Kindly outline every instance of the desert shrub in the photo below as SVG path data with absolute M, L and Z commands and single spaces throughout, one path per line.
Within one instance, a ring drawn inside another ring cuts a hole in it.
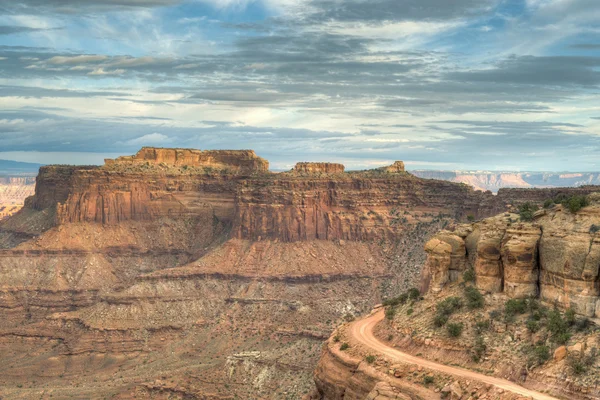
M 528 306 L 527 304 L 527 300 L 523 299 L 509 299 L 505 304 L 505 314 L 508 316 L 514 316 L 518 314 L 524 314 L 527 310 Z
M 340 350 L 343 351 L 347 350 L 350 347 L 348 343 L 344 342 L 340 347 Z
M 484 331 L 488 330 L 490 327 L 490 320 L 485 320 L 481 319 L 476 321 L 475 328 L 477 334 L 481 334 Z
M 547 209 L 548 208 L 549 208 L 554 205 L 554 201 L 552 199 L 548 199 L 546 200 L 545 201 L 543 207 Z
M 575 311 L 571 308 L 570 308 L 566 310 L 564 316 L 565 321 L 569 326 L 573 326 L 575 324 L 576 320 L 576 316 Z
M 598 232 L 599 230 L 600 232 L 600 225 L 596 225 L 595 224 L 591 225 L 589 232 L 592 234 L 594 234 Z
M 333 339 L 335 343 L 336 343 L 340 342 L 340 338 L 341 339 L 339 335 L 335 335 Z
M 376 356 L 372 355 L 369 355 L 365 357 L 365 361 L 370 364 L 373 364 L 376 360 Z
M 413 308 L 409 308 L 407 311 L 407 315 L 412 315 L 414 311 Z
M 475 345 L 473 347 L 472 359 L 476 362 L 479 362 L 483 356 L 484 356 L 487 349 L 487 347 L 484 341 L 483 337 L 479 336 L 476 339 Z
M 396 306 L 407 303 L 408 297 L 408 293 L 404 293 L 394 298 L 384 300 L 382 304 L 385 306 Z
M 434 381 L 434 377 L 430 375 L 426 375 L 423 379 L 423 383 L 426 385 L 432 384 Z
M 526 322 L 526 326 L 529 331 L 533 333 L 537 332 L 540 328 L 540 324 L 538 321 L 531 319 L 530 319 Z
M 571 336 L 568 331 L 569 325 L 567 321 L 563 319 L 560 313 L 556 308 L 548 313 L 547 317 L 546 326 L 551 336 L 552 341 L 558 344 L 565 344 L 569 340 Z
M 350 313 L 348 313 L 344 315 L 344 320 L 347 322 L 351 322 L 355 320 L 355 316 Z
M 480 292 L 474 287 L 470 286 L 466 286 L 464 289 L 465 296 L 467 305 L 469 309 L 474 309 L 483 308 L 485 304 L 484 298 Z
M 538 206 L 530 202 L 527 202 L 519 206 L 519 215 L 521 220 L 524 221 L 532 221 L 534 213 L 538 210 Z
M 420 291 L 416 288 L 410 288 L 408 292 L 408 298 L 412 300 L 416 300 L 420 298 Z
M 491 320 L 497 320 L 501 317 L 502 313 L 500 310 L 496 309 L 491 311 L 490 310 L 489 315 Z
M 476 278 L 476 276 L 475 272 L 472 268 L 468 268 L 463 274 L 463 280 L 466 282 L 475 282 Z
M 385 310 L 385 317 L 389 320 L 393 320 L 394 317 L 396 313 L 396 309 L 394 307 L 390 307 Z
M 467 215 L 467 220 L 470 222 L 474 222 L 475 220 L 475 216 L 471 214 Z
M 439 328 L 445 325 L 449 319 L 449 316 L 444 314 L 436 314 L 434 317 L 433 324 L 434 322 L 434 326 Z
M 543 345 L 538 345 L 536 346 L 532 346 L 529 351 L 528 362 L 530 366 L 542 365 L 543 364 L 550 359 L 550 347 Z
M 589 202 L 586 196 L 582 195 L 575 195 L 570 197 L 563 202 L 563 204 L 570 212 L 575 213 L 581 209 L 589 205 Z
M 460 336 L 462 333 L 464 326 L 462 323 L 449 323 L 447 326 L 447 331 L 450 336 L 455 338 Z
M 436 314 L 434 317 L 434 325 L 437 327 L 441 327 L 445 325 L 451 315 L 462 307 L 462 300 L 457 297 L 448 297 L 442 301 L 438 302 L 436 306 Z

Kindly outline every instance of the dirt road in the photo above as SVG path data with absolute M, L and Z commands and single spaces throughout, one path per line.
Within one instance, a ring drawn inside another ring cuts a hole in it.
M 489 376 L 464 369 L 441 364 L 408 354 L 400 351 L 394 348 L 389 347 L 374 337 L 373 333 L 373 329 L 377 323 L 384 319 L 384 311 L 382 308 L 380 311 L 365 319 L 357 321 L 351 326 L 350 331 L 354 338 L 365 346 L 394 360 L 407 363 L 418 365 L 428 369 L 444 373 L 471 380 L 476 380 L 484 383 L 493 385 L 506 391 L 540 400 L 558 400 L 557 398 L 541 393 L 527 389 L 515 383 L 502 379 Z

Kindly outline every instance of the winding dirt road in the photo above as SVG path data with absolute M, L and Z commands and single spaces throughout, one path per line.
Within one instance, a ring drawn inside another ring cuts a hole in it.
M 405 353 L 390 347 L 379 341 L 373 334 L 373 330 L 376 324 L 384 319 L 384 310 L 382 309 L 365 319 L 357 321 L 351 327 L 350 331 L 354 338 L 365 346 L 392 359 L 397 361 L 419 365 L 425 368 L 467 379 L 479 381 L 486 384 L 490 384 L 507 391 L 520 395 L 540 400 L 558 400 L 557 398 L 541 393 L 527 389 L 510 381 L 485 375 L 464 369 L 445 365 L 434 362 Z

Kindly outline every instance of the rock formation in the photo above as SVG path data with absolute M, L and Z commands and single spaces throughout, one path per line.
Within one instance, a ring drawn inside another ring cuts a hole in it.
M 326 174 L 339 174 L 344 172 L 345 168 L 342 164 L 319 162 L 300 162 L 295 165 L 293 172 L 300 174 L 317 174 L 321 173 Z
M 600 260 L 600 240 L 597 233 L 600 222 L 600 206 L 593 204 L 575 213 L 569 211 L 561 205 L 537 213 L 534 222 L 518 222 L 519 217 L 515 214 L 504 214 L 471 224 L 456 227 L 455 231 L 441 231 L 424 246 L 428 256 L 426 265 L 430 279 L 430 288 L 438 292 L 448 281 L 456 279 L 457 274 L 450 274 L 455 270 L 462 271 L 472 267 L 476 276 L 476 285 L 480 290 L 491 293 L 503 293 L 512 298 L 524 298 L 536 296 L 551 304 L 556 304 L 564 308 L 573 308 L 577 313 L 591 317 L 600 317 L 600 289 L 598 285 Z M 451 257 L 457 257 L 456 261 L 451 261 Z M 460 243 L 452 246 L 453 241 Z
M 18 386 L 36 375 L 36 388 L 49 388 L 56 397 L 106 397 L 136 393 L 175 393 L 202 398 L 281 398 L 299 396 L 312 388 L 311 372 L 323 339 L 343 317 L 364 313 L 384 295 L 400 292 L 415 282 L 425 254 L 417 250 L 429 235 L 454 219 L 489 216 L 533 198 L 551 197 L 545 191 L 504 191 L 495 196 L 455 183 L 422 179 L 402 171 L 402 164 L 372 171 L 343 172 L 343 165 L 303 164 L 291 172 L 269 173 L 267 162 L 250 151 L 208 151 L 143 148 L 137 155 L 110 160 L 102 167 L 47 166 L 40 169 L 34 193 L 20 212 L 0 223 L 0 353 L 0 388 L 9 398 L 21 396 Z M 434 278 L 438 286 L 457 277 L 472 256 L 468 231 L 448 233 L 433 250 L 439 255 L 435 269 L 447 268 Z M 530 242 L 524 231 L 507 246 L 507 257 L 517 257 L 510 268 L 523 271 L 536 265 L 514 254 Z M 566 276 L 542 271 L 541 277 L 554 284 Z M 495 280 L 499 269 L 481 264 Z M 586 276 L 593 276 L 592 267 L 586 267 Z

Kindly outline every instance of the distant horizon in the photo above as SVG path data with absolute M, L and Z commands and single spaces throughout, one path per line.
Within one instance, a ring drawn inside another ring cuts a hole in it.
M 524 170 L 515 169 L 511 170 L 503 169 L 494 170 L 490 169 L 469 169 L 412 167 L 412 165 L 419 165 L 419 161 L 403 160 L 395 160 L 383 161 L 374 166 L 368 167 L 352 166 L 340 161 L 300 159 L 288 163 L 283 167 L 274 167 L 269 159 L 257 153 L 258 155 L 270 162 L 270 166 L 269 170 L 275 172 L 284 172 L 290 170 L 298 162 L 330 162 L 343 164 L 346 168 L 346 171 L 358 171 L 377 168 L 389 165 L 396 161 L 404 161 L 407 171 L 461 172 L 466 174 L 487 173 L 493 174 L 506 173 L 541 173 L 564 174 L 591 173 L 600 173 L 600 169 L 596 170 Z M 4 157 L 8 152 L 0 152 L 0 162 L 6 161 L 11 162 L 34 166 L 59 165 L 104 165 L 104 159 L 116 158 L 122 156 L 132 155 L 136 153 L 94 153 L 90 152 L 80 153 L 36 152 L 23 152 L 22 157 L 8 158 Z M 43 159 L 57 160 L 53 162 L 48 162 L 30 161 L 39 157 Z M 70 160 L 82 160 L 82 162 L 68 162 L 65 158 L 66 156 Z M 235 150 L 233 149 L 212 149 L 215 150 Z M 141 146 L 144 147 L 154 147 L 152 146 Z

